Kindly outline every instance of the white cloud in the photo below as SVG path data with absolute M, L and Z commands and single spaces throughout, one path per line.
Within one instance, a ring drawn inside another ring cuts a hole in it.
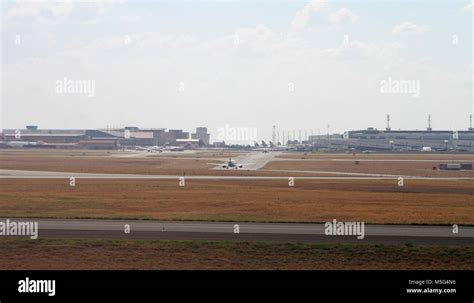
M 313 31 L 321 31 L 328 30 L 339 24 L 348 23 L 353 23 L 358 20 L 358 16 L 350 10 L 346 8 L 341 8 L 336 11 L 331 13 L 328 7 L 328 2 L 325 0 L 313 0 L 305 5 L 301 10 L 296 13 L 292 22 L 292 29 L 305 29 Z M 318 26 L 309 26 L 310 21 L 317 12 L 321 14 L 320 23 Z
M 138 16 L 134 15 L 136 16 L 123 16 L 119 17 L 121 21 L 126 22 L 139 22 L 143 19 L 142 18 L 141 16 Z
M 472 12 L 474 7 L 474 2 L 470 2 L 472 3 L 465 5 L 467 6 L 464 6 L 463 10 L 468 12 Z
M 393 30 L 392 33 L 397 35 L 398 34 L 411 34 L 409 33 L 420 34 L 425 32 L 428 30 L 428 26 L 424 25 L 419 25 L 415 23 L 407 21 L 401 23 L 396 25 Z
M 55 18 L 59 18 L 68 16 L 72 12 L 73 6 L 73 0 L 55 1 L 40 0 L 34 1 L 21 0 L 16 2 L 16 4 L 8 10 L 5 16 L 5 22 L 18 18 L 29 18 L 40 19 L 45 18 L 46 15 L 49 15 Z
M 353 23 L 357 21 L 358 17 L 358 16 L 353 13 L 353 12 L 346 8 L 341 8 L 336 12 L 330 15 L 329 18 L 329 22 L 332 24 L 338 24 L 348 22 Z
M 400 57 L 399 56 L 400 45 L 396 43 L 390 44 L 380 44 L 370 43 L 354 40 L 342 44 L 336 48 L 322 49 L 321 54 L 328 58 L 345 60 L 350 59 L 364 59 L 373 62 L 382 62 L 381 66 L 384 66 L 390 63 L 393 64 L 399 61 Z
M 80 3 L 83 3 L 94 9 L 100 14 L 104 14 L 107 10 L 116 5 L 125 3 L 128 0 L 92 0 L 94 1 L 86 0 L 79 0 Z
M 124 3 L 126 0 L 59 0 L 18 0 L 6 13 L 3 20 L 6 24 L 20 18 L 30 18 L 37 22 L 48 23 L 53 23 L 64 19 L 70 15 L 75 8 L 82 7 L 88 8 L 99 14 L 103 14 L 108 9 L 115 5 Z
M 3 121 L 10 127 L 32 121 L 43 127 L 101 127 L 113 123 L 189 128 L 205 123 L 211 130 L 230 122 L 234 125 L 259 127 L 259 134 L 268 130 L 270 137 L 273 120 L 304 127 L 319 127 L 316 121 L 321 121 L 321 128 L 331 121 L 332 127 L 365 127 L 373 121 L 366 121 L 367 117 L 384 117 L 385 111 L 404 118 L 406 125 L 416 127 L 418 115 L 450 98 L 457 104 L 448 108 L 450 118 L 457 115 L 460 108 L 465 108 L 472 85 L 462 86 L 465 77 L 471 80 L 470 75 L 448 78 L 444 70 L 436 68 L 436 63 L 417 62 L 404 58 L 400 45 L 377 42 L 351 40 L 328 48 L 328 44 L 306 31 L 315 29 L 311 17 L 319 17 L 318 24 L 332 30 L 336 24 L 357 21 L 347 9 L 326 9 L 326 2 L 311 2 L 295 16 L 294 25 L 304 31 L 280 32 L 262 24 L 229 30 L 227 34 L 217 36 L 201 35 L 192 28 L 180 35 L 173 29 L 168 33 L 166 27 L 154 27 L 148 32 L 132 33 L 135 28 L 122 21 L 123 28 L 111 37 L 93 33 L 58 43 L 49 51 L 39 56 L 37 52 L 19 53 L 9 52 L 8 59 L 26 55 L 26 60 L 5 60 L 6 91 L 2 99 L 8 100 Z M 378 83 L 389 77 L 402 77 L 421 80 L 423 97 L 414 105 L 398 96 L 380 96 Z M 68 98 L 54 94 L 54 82 L 66 76 L 73 79 L 94 79 L 97 84 L 97 98 L 84 100 L 72 96 Z M 247 115 L 216 114 L 215 108 L 234 108 L 245 108 Z M 270 107 L 282 113 L 268 118 L 264 114 Z M 341 108 L 354 114 L 351 121 L 339 114 Z M 186 92 L 177 93 L 177 85 L 185 82 Z M 68 15 L 66 7 L 55 11 L 57 15 Z M 297 88 L 290 94 L 287 87 L 290 82 Z M 52 115 L 47 111 L 54 107 L 61 115 Z M 407 115 L 405 105 L 416 106 Z M 408 32 L 417 30 L 419 26 L 408 26 Z M 442 116 L 444 108 L 432 114 Z M 39 38 L 37 34 L 39 45 L 47 44 Z M 396 33 L 406 32 L 401 26 Z M 122 109 L 131 109 L 125 116 Z M 182 113 L 178 120 L 175 112 Z M 354 102 L 354 95 L 361 101 Z M 332 33 L 321 33 L 321 37 Z M 104 11 L 98 7 L 95 12 Z
M 302 29 L 306 27 L 309 21 L 313 15 L 317 12 L 322 10 L 323 9 L 327 8 L 328 4 L 329 3 L 325 0 L 312 0 L 304 6 L 304 8 L 296 13 L 294 18 L 292 22 L 292 27 L 296 29 Z

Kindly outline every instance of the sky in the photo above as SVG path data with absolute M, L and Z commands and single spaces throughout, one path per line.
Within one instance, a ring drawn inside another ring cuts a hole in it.
M 386 115 L 391 114 L 391 129 L 423 129 L 427 127 L 427 116 L 431 113 L 433 129 L 466 129 L 473 109 L 473 3 L 468 1 L 285 1 L 281 0 L 203 1 L 100 0 L 94 1 L 71 0 L 57 1 L 7 1 L 1 1 L 1 104 L 0 127 L 5 129 L 36 125 L 42 128 L 62 128 L 75 129 L 133 126 L 193 130 L 199 126 L 206 126 L 215 141 L 218 130 L 224 127 L 240 129 L 256 129 L 259 140 L 271 138 L 273 124 L 280 133 L 296 130 L 309 133 L 341 132 L 348 129 L 385 128 Z

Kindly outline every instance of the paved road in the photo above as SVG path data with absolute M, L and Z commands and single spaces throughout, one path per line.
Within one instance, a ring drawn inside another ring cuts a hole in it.
M 325 228 L 323 224 L 263 223 L 206 222 L 178 221 L 118 220 L 68 219 L 50 219 L 18 218 L 9 221 L 31 221 L 38 222 L 40 238 L 100 238 L 123 239 L 138 239 L 157 240 L 161 239 L 174 240 L 264 240 L 294 242 L 323 243 L 376 243 L 399 244 L 411 243 L 445 245 L 474 245 L 474 227 L 460 226 L 458 234 L 453 234 L 451 226 L 384 225 L 365 225 L 365 238 L 359 241 L 356 236 L 327 236 L 324 232 Z M 131 234 L 125 234 L 124 229 L 126 224 L 130 225 Z M 237 224 L 239 228 L 239 234 L 233 233 Z M 5 222 L 6 218 L 0 218 L 0 222 Z
M 190 175 L 186 176 L 178 175 L 152 175 L 130 174 L 116 174 L 94 173 L 57 172 L 45 171 L 35 171 L 13 170 L 0 169 L 0 179 L 68 179 L 71 177 L 78 179 L 138 179 L 161 180 L 177 180 L 182 177 L 191 180 L 277 180 L 288 180 L 288 176 L 231 176 L 227 175 L 223 176 L 212 176 Z M 367 176 L 356 175 L 344 176 L 332 176 L 327 177 L 317 176 L 295 176 L 294 180 L 385 180 L 396 180 L 400 176 L 380 175 L 369 175 Z M 404 176 L 405 179 L 420 180 L 458 181 L 461 180 L 474 180 L 474 178 L 466 177 L 428 177 Z
M 315 174 L 319 174 L 338 175 L 355 176 L 376 177 L 396 177 L 396 178 L 400 177 L 400 176 L 409 178 L 412 177 L 416 177 L 414 176 L 408 176 L 398 175 L 388 174 L 366 173 L 347 172 L 333 171 L 329 171 L 313 170 L 307 171 L 309 170 L 289 170 L 275 169 L 273 170 L 263 170 L 261 171 L 274 172 L 296 173 Z

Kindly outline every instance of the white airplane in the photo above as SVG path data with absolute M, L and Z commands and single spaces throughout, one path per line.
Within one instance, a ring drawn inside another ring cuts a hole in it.
M 221 167 L 221 168 L 228 169 L 241 169 L 245 166 L 242 164 L 240 164 L 230 158 L 229 159 L 227 162 L 223 163 L 209 163 L 207 164 L 217 165 Z M 245 165 L 250 164 L 252 163 L 248 163 Z
M 21 141 L 0 141 L 1 144 L 5 144 L 11 147 L 21 147 L 19 148 L 26 146 L 34 146 L 41 145 L 45 145 L 47 144 L 43 142 L 39 142 Z
M 179 146 L 165 146 L 161 148 L 161 151 L 184 151 L 184 148 Z
M 166 145 L 161 147 L 159 146 L 144 146 L 146 147 L 136 146 L 135 149 L 137 150 L 151 152 L 155 152 L 174 151 L 184 151 L 184 148 L 179 146 L 172 146 Z
M 147 151 L 149 150 L 145 147 L 137 146 L 135 148 L 136 151 Z
M 229 159 L 229 161 L 221 165 L 223 169 L 224 168 L 229 169 L 229 168 L 238 169 L 243 168 L 243 166 L 242 164 L 238 164 L 235 160 Z
M 145 147 L 137 146 L 134 148 L 138 151 L 156 152 L 162 152 L 163 150 L 163 149 L 157 146 L 147 146 Z

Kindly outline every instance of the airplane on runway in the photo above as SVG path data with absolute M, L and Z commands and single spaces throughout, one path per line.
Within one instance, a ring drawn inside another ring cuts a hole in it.
M 171 146 L 167 145 L 163 147 L 162 146 L 161 151 L 183 151 L 185 150 L 184 147 L 178 146 Z
M 21 148 L 27 146 L 35 146 L 42 145 L 46 145 L 48 144 L 41 141 L 34 142 L 30 141 L 0 141 L 0 144 L 4 144 L 10 147 L 14 147 Z
M 230 158 L 229 159 L 227 162 L 223 163 L 209 163 L 207 164 L 217 165 L 225 169 L 239 169 L 243 168 L 243 164 L 240 164 Z
M 238 164 L 235 160 L 229 159 L 230 160 L 226 163 L 222 164 L 222 168 L 230 169 L 231 168 L 236 169 L 243 168 L 243 166 L 242 164 Z
M 145 146 L 147 147 L 136 146 L 135 150 L 136 149 L 138 151 L 156 152 L 163 152 L 163 149 L 157 146 Z
M 137 146 L 134 148 L 138 151 L 156 152 L 173 151 L 184 151 L 184 148 L 180 146 L 172 146 L 166 145 L 161 147 L 159 146 L 147 146 L 143 147 L 141 146 Z

